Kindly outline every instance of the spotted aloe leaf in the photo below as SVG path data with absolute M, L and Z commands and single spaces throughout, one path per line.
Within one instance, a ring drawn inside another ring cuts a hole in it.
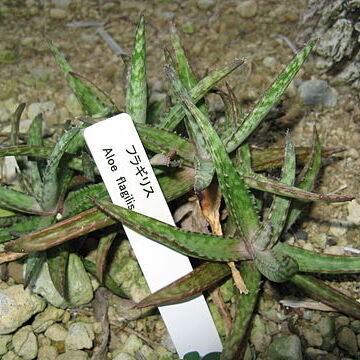
M 270 248 L 274 246 L 279 238 L 283 230 L 287 217 L 290 205 L 291 205 L 291 200 L 287 198 L 276 196 L 273 201 L 267 216 L 263 222 L 271 224 L 271 234 L 268 244 L 262 244 L 263 248 Z M 293 185 L 295 180 L 296 163 L 295 150 L 294 144 L 291 140 L 289 135 L 287 135 L 286 145 L 285 152 L 285 158 L 284 165 L 282 169 L 281 182 L 282 182 L 288 185 Z
M 67 272 L 69 256 L 69 249 L 67 244 L 62 244 L 62 245 L 51 248 L 46 251 L 47 262 L 50 276 L 51 280 L 55 287 L 55 288 L 62 297 L 66 299 L 67 297 Z
M 267 170 L 273 168 L 278 168 L 282 166 L 284 159 L 284 148 L 271 148 L 265 149 L 255 148 L 251 148 L 252 167 L 254 171 L 262 171 Z M 305 165 L 309 159 L 312 155 L 312 147 L 306 147 L 296 146 L 296 160 L 297 164 L 301 165 Z M 325 149 L 327 148 L 321 150 L 323 159 L 337 153 L 343 152 L 346 149 L 342 148 L 333 148 Z
M 183 105 L 185 112 L 189 112 L 194 116 L 205 139 L 208 150 L 213 160 L 222 194 L 225 200 L 228 210 L 235 221 L 240 231 L 248 241 L 253 237 L 259 227 L 259 220 L 252 202 L 252 199 L 245 183 L 235 170 L 233 164 L 226 151 L 219 137 L 204 114 L 196 107 L 183 86 L 177 77 L 173 69 L 166 66 L 166 73 L 173 88 Z
M 11 189 L 4 186 L 0 186 L 0 206 L 7 209 L 31 214 L 45 214 L 46 212 L 42 208 L 35 198 L 22 192 L 16 191 Z
M 26 105 L 25 103 L 21 103 L 16 109 L 12 117 L 11 118 L 11 126 L 10 143 L 13 145 L 17 145 L 19 140 L 19 131 L 20 119 Z
M 259 293 L 261 282 L 261 277 L 259 273 L 256 269 L 253 262 L 242 262 L 240 266 L 240 271 L 244 280 L 247 285 L 249 292 L 247 295 L 236 294 L 236 299 L 235 303 L 236 307 L 235 312 L 235 316 L 232 325 L 231 331 L 228 337 L 225 339 L 223 351 L 221 355 L 221 359 L 224 360 L 241 359 L 246 348 L 246 344 L 247 334 L 249 330 L 254 312 L 259 299 Z
M 196 194 L 209 186 L 213 178 L 214 170 L 212 161 L 207 152 L 204 138 L 196 122 L 189 113 L 185 118 L 185 125 L 189 136 L 195 148 L 195 157 L 194 161 L 195 173 L 195 182 L 194 187 Z M 186 56 L 179 37 L 176 30 L 175 26 L 172 26 L 170 31 L 172 44 L 174 51 L 174 57 L 175 59 L 174 64 L 181 82 L 189 90 L 196 86 L 197 80 L 190 66 Z M 200 111 L 206 116 L 208 115 L 204 100 L 202 98 L 197 105 Z
M 100 283 L 106 287 L 115 294 L 119 296 L 119 297 L 126 298 L 128 297 L 124 290 L 120 287 L 117 284 L 113 278 L 107 272 L 106 274 L 105 272 L 103 281 L 98 280 Z M 81 260 L 82 261 L 87 272 L 88 272 L 96 278 L 97 278 L 96 268 L 96 264 L 94 263 L 90 260 L 86 258 Z
M 6 156 L 29 156 L 43 158 L 47 158 L 51 155 L 53 148 L 54 147 L 50 147 L 31 145 L 18 145 L 14 146 L 7 146 L 0 149 L 0 155 L 1 157 Z
M 9 251 L 28 253 L 36 251 L 41 251 L 61 244 L 96 230 L 102 229 L 115 223 L 113 219 L 94 207 L 79 214 L 50 226 L 42 228 L 39 230 L 29 233 L 9 242 L 4 247 Z
M 280 242 L 275 245 L 274 251 L 287 255 L 288 255 L 295 259 L 298 263 L 300 272 L 315 273 L 327 274 L 356 273 L 360 273 L 360 262 L 359 257 L 353 256 L 340 256 L 316 253 L 300 248 L 292 246 Z
M 194 102 L 197 102 L 205 96 L 210 90 L 216 86 L 216 84 L 227 76 L 244 62 L 242 59 L 234 59 L 233 61 L 226 65 L 222 68 L 218 70 L 213 71 L 208 75 L 198 82 L 190 91 L 190 96 L 193 98 Z M 182 106 L 179 104 L 175 104 L 161 120 L 159 124 L 160 127 L 166 129 L 170 130 L 174 130 L 184 117 L 184 112 Z
M 48 226 L 52 223 L 53 215 L 49 215 L 47 216 L 32 216 L 26 219 L 22 222 L 16 223 L 9 227 L 3 228 L 5 229 L 0 229 L 0 244 L 16 238 L 25 234 L 30 234 L 35 230 L 40 228 L 44 228 Z
M 352 299 L 344 294 L 333 288 L 327 285 L 323 282 L 313 277 L 307 275 L 297 274 L 292 278 L 292 282 L 306 294 L 312 298 L 332 307 L 336 309 L 340 312 L 344 313 L 353 317 L 360 320 L 360 306 L 358 302 Z
M 245 245 L 241 239 L 221 237 L 207 234 L 194 233 L 180 229 L 136 212 L 115 205 L 108 201 L 94 199 L 94 201 L 99 208 L 112 217 L 137 232 L 147 237 L 186 255 L 207 260 L 223 261 L 227 261 L 245 259 L 249 258 L 249 254 L 246 249 Z
M 15 215 L 15 213 L 2 209 L 2 213 L 6 212 L 6 214 L 3 214 L 0 218 L 0 229 L 4 228 L 9 227 L 17 223 L 22 222 L 28 219 L 28 216 L 24 215 Z
M 220 136 L 222 140 L 228 137 L 240 126 L 243 121 L 245 116 L 242 111 L 239 102 L 234 93 L 234 92 L 227 82 L 226 85 L 227 93 L 224 92 L 218 89 L 216 92 L 221 97 L 224 104 L 225 110 L 225 115 L 217 120 L 214 125 L 215 129 Z
M 135 305 L 136 308 L 140 308 L 164 304 L 169 304 L 177 301 L 184 300 L 201 293 L 217 283 L 231 273 L 230 267 L 225 264 L 221 263 L 206 262 L 188 274 L 159 290 L 153 293 Z
M 29 254 L 27 258 L 26 263 L 24 275 L 24 288 L 31 286 L 33 281 L 37 278 L 42 268 L 42 267 L 46 260 L 46 253 L 44 252 L 36 252 Z
M 150 150 L 156 153 L 160 153 L 167 154 L 172 151 L 176 149 L 176 154 L 187 164 L 192 164 L 194 157 L 195 150 L 193 145 L 187 140 L 179 135 L 169 131 L 152 126 L 148 125 L 140 124 L 136 124 L 137 130 L 145 147 Z
M 77 98 L 82 107 L 83 111 L 88 115 L 103 114 L 111 110 L 111 112 L 115 112 L 112 100 L 92 84 L 90 82 L 86 82 L 78 76 L 74 74 L 72 68 L 58 48 L 53 43 L 51 39 L 47 37 L 48 44 L 54 56 L 56 61 L 63 73 L 65 78 L 67 81 L 69 86 Z
M 43 183 L 41 193 L 41 201 L 43 208 L 49 211 L 54 210 L 59 200 L 59 195 L 64 191 L 69 180 L 71 170 L 66 165 L 64 158 L 67 149 L 76 136 L 79 132 L 79 128 L 72 128 L 66 132 L 60 139 L 54 148 L 43 174 Z
M 314 42 L 309 42 L 302 51 L 300 51 L 269 88 L 265 92 L 260 100 L 253 109 L 246 117 L 240 127 L 227 139 L 225 141 L 227 151 L 231 152 L 244 142 L 248 137 L 259 125 L 264 119 L 271 109 L 278 101 L 302 66 L 304 62 L 310 54 L 314 46 Z
M 127 113 L 129 113 L 135 123 L 146 123 L 147 105 L 147 92 L 146 69 L 146 53 L 145 30 L 145 24 L 144 17 L 142 16 L 137 28 L 134 43 L 134 49 L 132 55 L 132 59 L 130 71 L 127 88 L 126 101 L 126 107 Z
M 260 174 L 257 174 L 251 171 L 248 171 L 238 167 L 237 170 L 239 176 L 243 178 L 246 185 L 252 188 L 277 195 L 300 200 L 305 202 L 312 201 L 339 202 L 351 201 L 355 197 L 349 196 L 341 196 L 322 194 L 317 194 L 301 188 L 287 185 L 276 180 L 271 179 L 264 176 Z
M 93 203 L 89 197 L 92 197 L 96 196 L 100 199 L 109 199 L 108 193 L 103 183 L 96 184 L 89 185 L 78 190 L 71 191 L 66 198 L 63 205 L 63 218 L 66 219 L 71 217 L 82 212 L 83 211 L 93 207 Z
M 97 277 L 102 283 L 104 280 L 104 272 L 105 274 L 107 256 L 111 246 L 117 234 L 117 232 L 112 232 L 108 234 L 104 234 L 100 239 L 96 254 L 96 271 Z
M 41 188 L 42 184 L 41 171 L 44 166 L 44 161 L 38 158 L 31 158 L 26 161 L 26 167 L 23 171 L 23 174 L 28 178 L 32 193 L 38 201 L 40 200 Z M 43 119 L 42 114 L 38 114 L 33 120 L 30 126 L 28 135 L 28 139 L 27 144 L 30 146 L 34 145 L 37 146 L 43 146 L 42 127 L 43 123 Z
M 314 186 L 316 178 L 320 170 L 321 164 L 321 147 L 319 139 L 317 135 L 316 128 L 314 128 L 313 139 L 313 147 L 311 153 L 307 162 L 305 166 L 299 176 L 299 183 L 296 185 L 300 188 L 306 190 L 312 190 Z M 288 217 L 286 221 L 285 230 L 289 229 L 296 220 L 300 214 L 303 209 L 304 205 L 303 203 L 298 201 L 294 201 L 291 206 L 290 212 Z

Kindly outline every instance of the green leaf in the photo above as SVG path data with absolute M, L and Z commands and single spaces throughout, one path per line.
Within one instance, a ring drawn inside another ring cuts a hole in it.
M 244 61 L 241 59 L 234 59 L 234 60 L 219 70 L 212 71 L 211 73 L 198 82 L 196 86 L 190 90 L 190 95 L 194 101 L 196 103 L 206 95 L 210 90 L 216 86 L 216 84 L 224 78 L 241 65 Z M 161 120 L 159 124 L 161 128 L 170 130 L 174 130 L 176 127 L 185 116 L 183 108 L 180 104 L 175 104 L 169 111 Z
M 267 244 L 263 244 L 265 248 L 271 248 L 275 245 L 279 238 L 283 230 L 287 217 L 291 201 L 290 199 L 278 196 L 275 196 L 267 217 L 264 222 L 271 224 L 272 232 L 270 238 L 270 242 Z M 295 152 L 295 148 L 293 143 L 289 135 L 287 135 L 286 142 L 285 156 L 284 165 L 282 169 L 281 182 L 288 185 L 293 185 L 295 180 L 296 162 Z
M 21 103 L 16 109 L 12 117 L 11 118 L 11 130 L 10 141 L 11 145 L 17 145 L 19 141 L 19 131 L 20 119 L 26 105 L 25 103 Z
M 290 281 L 299 288 L 307 295 L 314 299 L 334 308 L 338 311 L 352 317 L 356 319 L 360 319 L 360 304 L 356 301 L 352 299 L 344 294 L 329 286 L 317 279 L 307 275 L 296 274 Z
M 24 288 L 31 287 L 32 284 L 36 281 L 44 263 L 46 260 L 46 253 L 44 252 L 35 252 L 30 254 L 29 254 L 26 260 L 25 272 L 24 273 Z
M 312 201 L 339 202 L 351 201 L 355 197 L 349 196 L 339 196 L 323 194 L 318 194 L 308 191 L 301 189 L 297 187 L 287 185 L 275 180 L 273 180 L 262 175 L 251 172 L 238 167 L 237 171 L 239 175 L 239 177 L 243 178 L 246 185 L 252 188 L 277 195 L 295 199 L 307 202 Z
M 51 226 L 45 227 L 40 230 L 32 232 L 22 236 L 15 240 L 9 242 L 4 246 L 7 251 L 30 253 L 36 251 L 41 251 L 58 245 L 96 230 L 104 228 L 115 223 L 115 221 L 96 208 L 93 208 L 76 215 Z
M 105 273 L 103 282 L 101 282 L 98 278 L 97 280 L 111 291 L 118 296 L 123 298 L 127 298 L 127 296 L 123 289 L 117 285 L 113 278 L 107 273 Z M 91 261 L 87 259 L 82 259 L 82 261 L 87 272 L 88 272 L 97 279 L 96 269 L 96 265 Z
M 32 216 L 24 221 L 15 224 L 9 227 L 0 230 L 0 244 L 6 242 L 24 234 L 28 234 L 36 230 L 50 225 L 54 216 L 50 215 L 51 216 Z
M 97 278 L 102 282 L 103 282 L 105 270 L 106 268 L 106 261 L 108 253 L 113 242 L 117 234 L 117 232 L 111 232 L 110 234 L 106 234 L 101 237 L 97 248 L 96 257 L 96 270 Z
M 246 348 L 247 335 L 250 327 L 252 318 L 258 301 L 261 282 L 261 276 L 252 262 L 242 262 L 240 266 L 240 272 L 248 288 L 249 292 L 247 295 L 242 295 L 238 292 L 236 295 L 236 301 L 235 316 L 232 325 L 231 331 L 229 335 L 225 340 L 224 347 L 221 357 L 222 360 L 243 359 L 242 355 Z
M 189 112 L 185 118 L 185 125 L 189 136 L 192 142 L 195 146 L 195 157 L 194 161 L 195 173 L 195 181 L 194 188 L 196 194 L 200 192 L 209 186 L 212 180 L 214 172 L 214 167 L 211 159 L 208 154 L 204 138 L 197 123 Z M 174 50 L 175 59 L 176 59 L 175 63 L 179 78 L 185 88 L 189 90 L 195 86 L 197 82 L 196 78 L 189 64 L 175 27 L 172 26 L 170 31 L 172 43 Z M 200 111 L 207 117 L 208 115 L 203 98 L 197 105 Z
M 41 207 L 35 198 L 22 192 L 16 191 L 9 188 L 3 187 L 5 186 L 0 186 L 0 207 L 15 211 L 32 214 L 47 214 Z
M 222 140 L 230 136 L 242 123 L 244 119 L 244 115 L 241 109 L 239 102 L 230 86 L 226 82 L 227 93 L 224 92 L 218 89 L 217 88 L 216 93 L 220 95 L 224 104 L 225 110 L 225 116 L 220 118 L 215 122 L 214 127 L 216 131 L 219 135 Z
M 61 160 L 65 154 L 67 149 L 78 133 L 80 129 L 78 128 L 72 128 L 63 135 L 55 146 L 51 155 L 48 161 L 47 167 L 45 168 L 43 176 L 43 181 L 41 197 L 41 203 L 43 208 L 49 211 L 53 211 L 58 203 L 59 196 L 64 190 L 62 185 L 66 184 L 66 181 L 60 181 L 68 178 L 68 171 L 69 171 L 67 167 L 63 168 L 60 165 Z
M 231 274 L 230 267 L 226 264 L 220 263 L 206 262 L 188 274 L 175 281 L 163 288 L 153 293 L 138 303 L 135 307 L 140 308 L 151 306 L 157 306 L 163 304 L 169 304 L 177 301 L 184 300 L 201 293 L 216 284 L 225 277 Z
M 90 197 L 96 197 L 100 199 L 109 199 L 108 193 L 103 183 L 98 183 L 100 184 L 89 185 L 78 190 L 70 192 L 63 204 L 63 216 L 65 219 L 80 213 L 81 212 L 90 209 L 94 205 Z
M 207 234 L 194 233 L 183 230 L 130 210 L 115 205 L 108 201 L 94 199 L 94 201 L 99 208 L 114 218 L 135 231 L 149 238 L 177 251 L 189 256 L 210 260 L 219 261 L 227 261 L 245 259 L 250 258 L 245 245 L 240 239 L 221 237 Z
M 278 168 L 281 167 L 284 161 L 284 148 L 273 148 L 265 149 L 255 148 L 251 148 L 252 167 L 254 171 L 262 171 L 274 168 Z M 308 147 L 303 147 L 299 146 L 301 147 L 296 147 L 296 160 L 297 164 L 304 165 L 309 159 L 312 153 L 312 148 Z M 333 154 L 338 153 L 345 150 L 342 148 L 335 148 L 331 149 L 322 149 L 322 157 L 328 157 Z
M 133 54 L 132 55 L 132 60 L 130 72 L 126 97 L 126 110 L 132 118 L 135 123 L 146 123 L 147 101 L 146 63 L 146 53 L 145 30 L 145 24 L 144 17 L 141 16 L 137 29 L 135 37 Z
M 27 145 L 17 145 L 15 146 L 8 146 L 0 148 L 0 157 L 7 156 L 27 156 L 44 158 L 48 158 L 51 154 L 54 148 L 50 147 L 41 146 Z
M 44 167 L 44 162 L 39 159 L 29 159 L 25 162 L 26 166 L 23 173 L 29 180 L 29 184 L 31 188 L 32 192 L 37 200 L 40 200 L 42 186 L 42 182 L 40 170 Z M 43 146 L 42 130 L 43 120 L 42 114 L 38 114 L 33 120 L 30 126 L 29 130 L 29 134 L 27 144 L 31 146 L 33 145 L 38 146 Z
M 101 91 L 87 80 L 72 72 L 72 68 L 58 48 L 53 43 L 51 39 L 47 37 L 47 41 L 57 63 L 62 71 L 69 86 L 79 102 L 84 112 L 89 115 L 94 115 L 112 112 L 110 110 L 114 111 L 114 105 L 111 99 L 108 97 Z
M 90 154 L 85 151 L 83 151 L 81 156 L 83 172 L 83 176 L 88 179 L 92 182 L 95 182 L 95 166 L 96 166 L 90 155 Z
M 24 215 L 12 215 L 8 216 L 6 215 L 0 217 L 0 229 L 8 227 L 13 225 L 17 223 L 26 221 L 28 218 L 28 216 Z M 1 209 L 1 212 L 7 212 L 9 211 L 5 210 Z M 9 213 L 11 214 L 10 210 Z M 1 239 L 0 241 L 1 243 Z
M 57 246 L 47 250 L 46 252 L 47 256 L 47 262 L 49 270 L 50 277 L 57 291 L 63 298 L 67 299 L 67 269 L 69 257 L 69 249 L 68 244 L 63 244 L 58 246 Z
M 166 67 L 166 73 L 177 95 L 182 102 L 185 110 L 187 109 L 196 120 L 206 141 L 207 147 L 215 166 L 216 171 L 222 194 L 224 197 L 228 210 L 235 220 L 239 229 L 246 239 L 250 240 L 255 233 L 259 226 L 258 218 L 250 196 L 243 180 L 236 172 L 230 159 L 219 137 L 211 125 L 209 121 L 203 114 L 194 104 L 174 72 L 170 67 Z
M 33 119 L 29 128 L 28 137 L 27 143 L 28 145 L 43 146 L 43 138 L 42 134 L 43 122 L 43 118 L 42 114 L 37 114 L 39 115 L 36 115 L 34 119 Z
M 300 248 L 288 245 L 284 243 L 279 243 L 274 246 L 274 251 L 290 256 L 298 262 L 300 272 L 308 272 L 325 274 L 360 273 L 360 258 L 356 256 L 339 256 L 316 253 Z
M 244 121 L 236 131 L 224 142 L 226 146 L 227 151 L 230 152 L 234 150 L 245 141 L 248 137 L 259 125 L 264 119 L 274 105 L 278 102 L 290 83 L 298 72 L 306 59 L 310 55 L 315 43 L 309 42 L 301 52 L 297 54 L 290 64 L 288 65 L 271 86 L 267 89 L 262 97 L 251 112 L 247 116 Z
M 169 131 L 152 126 L 143 124 L 135 124 L 138 132 L 145 147 L 150 150 L 156 153 L 161 153 L 165 154 L 165 155 L 174 150 L 176 150 L 176 155 L 180 157 L 184 162 L 184 164 L 192 164 L 194 157 L 195 150 L 193 145 L 190 142 L 179 135 Z
M 302 189 L 310 191 L 313 189 L 315 182 L 316 178 L 319 173 L 321 165 L 321 145 L 319 139 L 317 135 L 316 129 L 314 126 L 313 141 L 313 145 L 312 150 L 307 163 L 306 164 L 299 176 L 299 182 L 297 186 Z M 304 207 L 304 203 L 296 201 L 292 203 L 286 223 L 285 230 L 288 230 L 293 224 L 299 216 Z

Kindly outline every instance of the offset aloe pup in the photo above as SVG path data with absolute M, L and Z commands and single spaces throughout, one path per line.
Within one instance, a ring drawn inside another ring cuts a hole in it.
M 173 104 L 155 125 L 148 125 L 150 118 L 147 103 L 145 24 L 142 17 L 137 28 L 132 57 L 124 61 L 129 65 L 126 104 L 118 108 L 109 97 L 92 83 L 74 72 L 61 53 L 49 39 L 50 48 L 70 87 L 80 102 L 84 112 L 83 121 L 65 131 L 56 143 L 43 139 L 41 114 L 35 118 L 25 139 L 20 141 L 18 134 L 19 123 L 24 104 L 20 105 L 12 120 L 12 129 L 7 146 L 0 148 L 0 156 L 15 156 L 20 167 L 19 188 L 0 186 L 0 207 L 9 211 L 11 216 L 0 218 L 0 242 L 5 249 L 0 255 L 0 264 L 22 257 L 26 258 L 26 287 L 35 281 L 44 262 L 48 263 L 51 279 L 59 293 L 66 298 L 68 286 L 66 277 L 69 255 L 79 249 L 79 241 L 69 241 L 78 238 L 84 243 L 88 234 L 120 222 L 150 238 L 189 256 L 201 259 L 202 263 L 194 271 L 141 301 L 137 307 L 165 304 L 185 299 L 208 289 L 232 274 L 234 278 L 243 282 L 242 293 L 237 293 L 237 309 L 224 344 L 222 359 L 240 359 L 244 351 L 253 313 L 261 293 L 262 280 L 267 279 L 273 282 L 290 282 L 314 299 L 319 300 L 346 314 L 360 319 L 360 305 L 307 273 L 335 274 L 360 272 L 360 260 L 352 257 L 339 257 L 313 253 L 281 242 L 281 235 L 292 226 L 299 216 L 304 205 L 311 201 L 339 202 L 351 200 L 353 197 L 319 194 L 312 192 L 321 164 L 321 159 L 342 149 L 322 149 L 315 128 L 311 147 L 295 147 L 288 133 L 284 149 L 255 149 L 249 146 L 249 138 L 280 98 L 311 52 L 314 44 L 310 43 L 306 45 L 265 92 L 254 108 L 247 114 L 243 113 L 233 91 L 227 86 L 227 92 L 217 90 L 225 104 L 226 125 L 210 122 L 203 97 L 244 62 L 238 58 L 198 80 L 193 73 L 174 27 L 171 31 L 171 39 L 174 50 L 167 55 L 170 63 L 165 70 L 171 89 Z M 134 120 L 143 142 L 151 155 L 161 187 L 168 201 L 174 200 L 194 190 L 199 195 L 204 213 L 215 206 L 213 192 L 219 186 L 228 215 L 221 225 L 218 218 L 217 230 L 212 234 L 190 233 L 117 206 L 108 201 L 107 192 L 85 147 L 81 131 L 86 125 L 121 112 L 124 107 Z M 107 253 L 120 228 L 115 225 L 110 233 L 99 232 L 99 242 L 95 263 L 82 258 L 86 270 L 119 296 L 125 295 L 105 270 L 108 260 Z M 260 172 L 274 168 L 282 168 L 280 180 L 272 180 Z M 262 208 L 264 192 L 274 195 L 270 208 Z M 179 135 L 172 131 L 184 120 L 187 133 Z M 296 177 L 297 166 L 303 166 L 302 172 Z

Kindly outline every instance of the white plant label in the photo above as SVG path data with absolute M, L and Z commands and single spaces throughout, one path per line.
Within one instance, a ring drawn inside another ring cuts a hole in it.
M 96 164 L 113 203 L 165 222 L 171 225 L 175 225 L 172 216 L 132 120 L 128 114 L 123 113 L 95 124 L 85 129 L 84 136 Z M 221 352 L 222 344 L 204 297 L 201 295 L 188 301 L 170 305 L 159 306 L 159 310 L 178 353 L 181 358 L 187 353 L 193 351 L 198 351 L 202 356 L 211 352 Z M 192 267 L 187 257 L 145 237 L 124 226 L 125 231 L 152 293 L 192 271 Z

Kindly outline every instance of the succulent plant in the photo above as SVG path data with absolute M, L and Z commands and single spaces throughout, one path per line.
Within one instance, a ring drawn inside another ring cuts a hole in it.
M 244 349 L 243 342 L 251 324 L 251 319 L 257 303 L 263 278 L 276 282 L 291 282 L 311 297 L 321 301 L 346 314 L 360 319 L 360 308 L 358 303 L 306 273 L 327 274 L 360 272 L 360 261 L 356 258 L 317 254 L 280 242 L 281 236 L 295 223 L 305 203 L 312 201 L 348 201 L 353 197 L 318 194 L 312 192 L 321 164 L 321 157 L 331 155 L 336 149 L 322 150 L 315 128 L 311 147 L 295 147 L 288 133 L 285 149 L 260 149 L 249 146 L 249 138 L 280 98 L 311 52 L 313 43 L 306 45 L 265 92 L 254 108 L 247 114 L 242 112 L 232 91 L 228 86 L 228 93 L 220 92 L 226 107 L 226 124 L 211 124 L 203 98 L 220 81 L 243 63 L 242 59 L 236 59 L 198 81 L 193 74 L 175 29 L 170 32 L 174 51 L 165 53 L 169 64 L 165 70 L 170 85 L 173 104 L 165 115 L 151 125 L 148 124 L 145 43 L 145 25 L 142 17 L 137 29 L 132 60 L 126 59 L 129 69 L 126 109 L 136 123 L 137 129 L 145 146 L 154 157 L 153 161 L 160 184 L 168 201 L 178 198 L 193 189 L 201 201 L 203 212 L 214 205 L 213 193 L 219 186 L 228 215 L 223 224 L 224 234 L 218 229 L 214 235 L 188 232 L 112 204 L 84 145 L 81 129 L 91 123 L 120 112 L 112 100 L 93 84 L 74 72 L 61 53 L 49 39 L 49 45 L 72 90 L 81 104 L 84 112 L 83 124 L 67 128 L 56 143 L 42 139 L 42 115 L 34 119 L 24 142 L 19 143 L 18 128 L 24 104 L 20 105 L 13 117 L 9 146 L 0 148 L 0 156 L 16 156 L 21 172 L 19 180 L 20 191 L 10 187 L 0 186 L 0 206 L 14 213 L 1 219 L 0 242 L 5 244 L 5 249 L 0 255 L 0 263 L 27 256 L 25 283 L 26 287 L 35 280 L 43 263 L 47 261 L 52 281 L 60 294 L 67 297 L 66 272 L 69 254 L 76 251 L 70 240 L 85 237 L 90 233 L 120 222 L 142 234 L 182 253 L 205 261 L 191 273 L 144 299 L 136 306 L 141 307 L 170 303 L 187 298 L 206 290 L 230 275 L 241 276 L 245 285 L 237 296 L 237 307 L 230 334 L 225 341 L 221 359 L 239 358 Z M 83 258 L 84 267 L 117 294 L 122 295 L 122 291 L 104 269 L 109 248 L 116 234 L 117 229 L 112 235 L 102 236 L 98 246 L 96 264 Z M 266 169 L 282 167 L 280 180 L 274 180 L 260 173 Z M 183 120 L 189 140 L 173 132 Z M 264 192 L 274 195 L 271 205 L 268 209 L 263 204 Z M 295 168 L 299 165 L 305 165 L 297 177 Z M 176 155 L 173 160 L 166 156 L 171 152 Z M 234 266 L 235 261 L 240 273 Z

